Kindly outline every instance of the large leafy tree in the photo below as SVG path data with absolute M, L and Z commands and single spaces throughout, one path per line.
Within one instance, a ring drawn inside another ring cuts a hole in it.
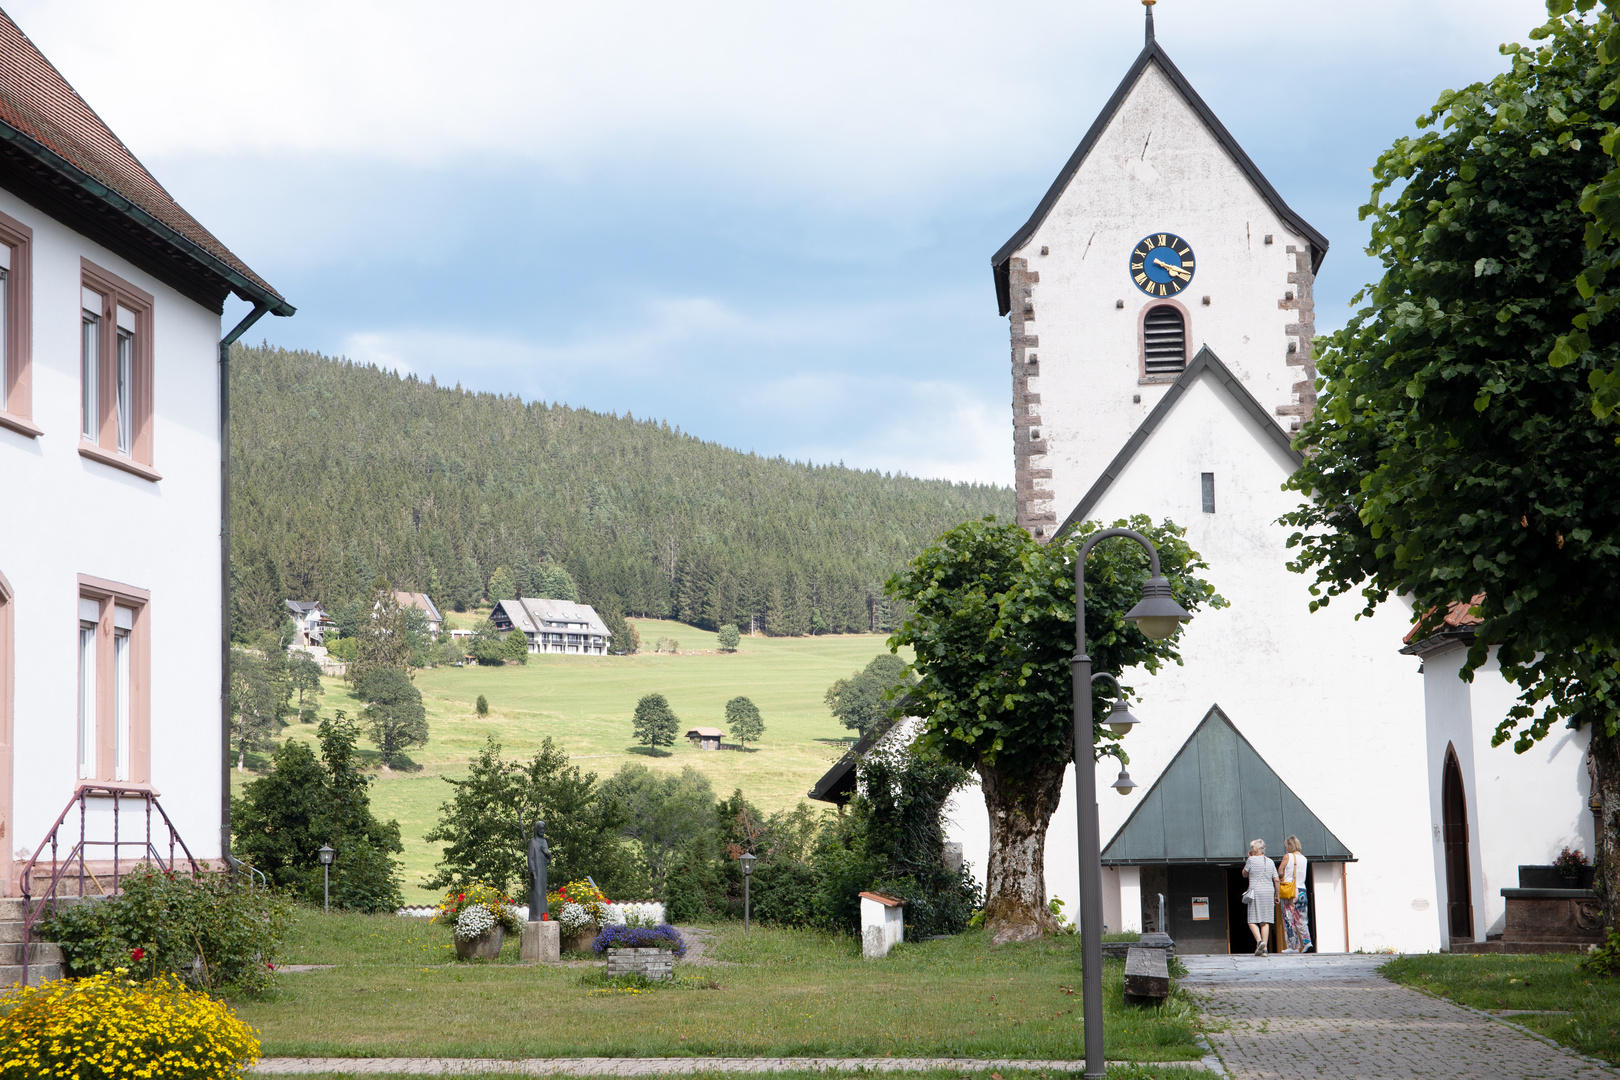
M 883 653 L 878 655 L 861 670 L 832 684 L 824 695 L 824 701 L 832 713 L 846 727 L 863 736 L 874 726 L 906 706 L 904 693 L 916 680 L 905 661 L 892 653 Z
M 290 710 L 291 688 L 285 657 L 271 643 L 258 651 L 232 647 L 230 666 L 231 735 L 235 743 L 239 771 L 245 768 L 245 753 L 269 748 L 282 727 Z
M 361 716 L 367 722 L 369 738 L 378 747 L 385 768 L 410 765 L 404 751 L 412 747 L 424 745 L 428 736 L 428 726 L 421 694 L 402 670 L 390 667 L 376 667 L 357 684 L 356 693 L 367 705 Z
M 1071 660 L 1074 654 L 1074 561 L 1081 543 L 1100 526 L 1090 522 L 1048 544 L 1038 543 L 1018 526 L 989 518 L 960 525 L 941 536 L 888 584 L 891 595 L 908 603 L 912 614 L 888 643 L 913 647 L 919 682 L 910 692 L 909 712 L 926 720 L 916 745 L 920 751 L 977 771 L 990 815 L 990 846 L 987 870 L 986 925 L 996 941 L 1026 939 L 1057 929 L 1045 902 L 1044 849 L 1047 826 L 1059 802 L 1064 770 L 1074 758 Z M 1119 675 L 1136 666 L 1150 674 L 1178 658 L 1180 632 L 1160 642 L 1147 639 L 1123 615 L 1136 604 L 1150 567 L 1140 546 L 1123 539 L 1099 545 L 1087 559 L 1086 635 L 1095 670 Z M 1187 611 L 1226 604 L 1201 577 L 1206 565 L 1184 540 L 1184 530 L 1168 520 L 1156 526 L 1144 515 L 1115 524 L 1134 528 L 1154 542 L 1175 598 Z M 1091 756 L 1127 758 L 1115 735 L 1103 725 L 1111 692 L 1097 686 Z
M 708 778 L 688 765 L 680 773 L 654 772 L 643 764 L 626 764 L 603 784 L 604 795 L 622 806 L 626 817 L 621 834 L 637 842 L 656 894 L 666 897 L 666 880 L 680 850 L 705 839 L 713 841 L 715 794 Z
M 1370 252 L 1382 260 L 1385 274 L 1357 299 L 1367 301 L 1318 358 L 1320 405 L 1298 439 L 1310 456 L 1289 483 L 1309 498 L 1284 520 L 1297 527 L 1294 569 L 1315 575 L 1313 608 L 1356 590 L 1367 614 L 1395 593 L 1416 603 L 1420 635 L 1437 630 L 1451 604 L 1469 605 L 1480 620 L 1462 672 L 1466 680 L 1494 653 L 1519 695 L 1493 738 L 1524 752 L 1555 725 L 1591 726 L 1605 821 L 1599 858 L 1606 918 L 1613 926 L 1620 889 L 1620 647 L 1613 614 L 1620 599 L 1620 430 L 1594 413 L 1590 392 L 1620 355 L 1620 323 L 1602 308 L 1586 274 L 1604 270 L 1603 237 L 1590 237 L 1579 205 L 1613 165 L 1605 150 L 1620 112 L 1601 49 L 1613 26 L 1562 16 L 1536 30 L 1536 46 L 1504 46 L 1513 68 L 1490 81 L 1447 92 L 1419 123 L 1423 133 L 1398 140 L 1375 164 Z
M 757 742 L 764 732 L 765 725 L 758 708 L 747 696 L 737 696 L 727 702 L 725 709 L 725 716 L 729 731 L 745 749 L 748 741 L 752 740 Z

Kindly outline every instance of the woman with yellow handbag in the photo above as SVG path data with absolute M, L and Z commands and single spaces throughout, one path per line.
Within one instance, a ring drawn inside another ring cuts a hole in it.
M 1279 894 L 1283 911 L 1283 924 L 1286 942 L 1285 952 L 1308 952 L 1313 948 L 1308 923 L 1308 900 L 1306 886 L 1307 859 L 1302 855 L 1298 837 L 1290 835 L 1285 842 L 1286 853 L 1279 871 Z

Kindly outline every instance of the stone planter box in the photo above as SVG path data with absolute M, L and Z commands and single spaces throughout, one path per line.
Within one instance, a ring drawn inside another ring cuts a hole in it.
M 1595 871 L 1594 867 L 1585 867 L 1579 874 L 1572 877 L 1564 877 L 1552 865 L 1520 865 L 1518 869 L 1520 889 L 1592 889 Z
M 607 950 L 607 973 L 609 977 L 633 975 L 639 975 L 649 980 L 661 980 L 673 978 L 674 951 L 670 949 L 650 948 L 615 948 Z
M 575 934 L 570 934 L 563 932 L 560 939 L 560 948 L 562 952 L 590 952 L 597 935 L 597 930 L 588 930 Z
M 492 961 L 497 958 L 504 942 L 505 931 L 503 927 L 497 926 L 476 938 L 468 939 L 457 935 L 454 940 L 458 960 L 465 961 L 479 959 Z

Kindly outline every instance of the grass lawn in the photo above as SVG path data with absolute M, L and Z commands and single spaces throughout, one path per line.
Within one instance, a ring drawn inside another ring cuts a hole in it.
M 830 635 L 800 638 L 744 637 L 737 654 L 718 653 L 714 634 L 681 624 L 654 620 L 634 620 L 646 650 L 662 635 L 676 639 L 682 652 L 613 657 L 533 655 L 524 666 L 441 668 L 418 671 L 415 682 L 423 694 L 430 725 L 430 742 L 411 753 L 421 771 L 380 772 L 372 794 L 373 808 L 383 819 L 396 818 L 402 826 L 407 903 L 429 903 L 439 896 L 418 886 L 441 854 L 420 839 L 437 822 L 439 805 L 451 793 L 442 776 L 461 776 L 489 733 L 498 737 L 508 757 L 530 756 L 548 734 L 583 767 L 605 777 L 627 762 L 642 762 L 655 769 L 700 768 L 723 797 L 738 787 L 766 812 L 791 808 L 844 751 L 847 732 L 830 714 L 822 699 L 831 683 L 858 670 L 884 649 L 885 635 Z M 746 751 L 698 751 L 679 738 L 673 750 L 652 757 L 632 743 L 630 719 L 637 699 L 650 692 L 665 693 L 683 725 L 724 727 L 724 702 L 737 695 L 749 696 L 760 709 L 766 724 L 763 740 Z M 326 679 L 321 714 L 343 709 L 353 715 L 361 707 L 340 679 Z M 295 724 L 283 732 L 287 737 L 314 741 L 314 726 Z M 474 704 L 481 693 L 490 702 L 489 716 L 477 717 Z M 232 773 L 235 790 L 255 777 L 252 770 Z
M 449 963 L 449 931 L 420 921 L 390 916 L 329 916 L 302 910 L 291 937 L 288 963 L 335 963 L 331 970 L 284 974 L 270 998 L 235 1002 L 240 1017 L 261 1031 L 265 1056 L 428 1056 L 513 1058 L 563 1056 L 937 1056 L 1072 1059 L 1082 1056 L 1077 938 L 993 947 L 978 933 L 901 947 L 884 962 L 863 961 L 855 938 L 757 926 L 746 939 L 737 925 L 714 926 L 707 954 L 728 964 L 676 966 L 686 985 L 632 993 L 606 986 L 599 963 L 575 967 L 519 964 L 513 938 L 496 964 Z M 1120 1001 L 1123 965 L 1114 961 L 1104 971 L 1108 1057 L 1141 1061 L 1197 1060 L 1192 1007 L 1179 996 L 1160 1009 L 1127 1008 Z
M 1458 1003 L 1487 1011 L 1545 1010 L 1510 1016 L 1512 1021 L 1587 1055 L 1620 1064 L 1620 979 L 1581 972 L 1576 954 L 1538 956 L 1425 954 L 1397 958 L 1384 965 L 1380 971 L 1395 981 Z

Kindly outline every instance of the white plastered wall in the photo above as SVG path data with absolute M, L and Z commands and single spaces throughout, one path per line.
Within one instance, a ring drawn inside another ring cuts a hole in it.
M 1156 64 L 1149 64 L 1050 212 L 1026 244 L 1016 252 L 1041 279 L 1033 287 L 1034 320 L 1026 323 L 1026 333 L 1039 337 L 1040 375 L 1029 379 L 1029 392 L 1041 395 L 1038 412 L 1048 453 L 1030 458 L 1032 468 L 1052 470 L 1053 509 L 1060 523 L 1164 394 L 1166 383 L 1139 383 L 1141 312 L 1153 302 L 1131 282 L 1129 252 L 1150 231 L 1179 234 L 1195 250 L 1195 278 L 1177 299 L 1187 310 L 1188 361 L 1207 342 L 1270 413 L 1289 402 L 1301 368 L 1287 366 L 1288 326 L 1299 312 L 1279 309 L 1297 262 L 1288 247 L 1300 250 L 1299 262 L 1309 270 L 1309 243 L 1289 230 Z
M 1131 670 L 1124 679 L 1135 691 L 1131 710 L 1144 721 L 1125 742 L 1139 793 L 1152 784 L 1212 705 L 1218 704 L 1264 759 L 1360 860 L 1348 870 L 1351 948 L 1427 951 L 1439 947 L 1433 913 L 1437 900 L 1431 875 L 1411 873 L 1413 853 L 1427 850 L 1430 823 L 1423 730 L 1423 689 L 1414 663 L 1397 652 L 1411 616 L 1407 605 L 1391 600 L 1371 619 L 1354 620 L 1358 605 L 1343 600 L 1313 614 L 1308 610 L 1308 578 L 1286 570 L 1288 530 L 1276 521 L 1298 498 L 1279 489 L 1294 463 L 1212 375 L 1199 377 L 1098 504 L 1090 518 L 1107 523 L 1139 512 L 1185 525 L 1188 542 L 1210 563 L 1206 576 L 1232 606 L 1200 611 L 1187 628 L 1181 648 L 1184 663 L 1153 675 Z M 1110 758 L 1096 768 L 1104 844 L 1138 801 L 1117 796 L 1109 787 L 1119 768 Z M 1200 473 L 1214 473 L 1216 513 L 1202 512 Z M 1056 874 L 1048 861 L 1049 887 L 1060 893 L 1073 887 L 1073 870 Z M 1066 801 L 1058 815 L 1072 817 L 1073 802 Z M 1342 948 L 1323 933 L 1323 948 Z
M 0 210 L 33 228 L 33 420 L 45 433 L 34 439 L 0 428 L 0 568 L 15 589 L 15 827 L 3 841 L 9 854 L 32 853 L 76 788 L 77 575 L 86 574 L 150 591 L 152 781 L 182 837 L 200 859 L 219 856 L 220 792 L 220 546 L 217 358 L 220 318 L 121 258 L 0 190 Z M 83 256 L 154 295 L 154 467 L 164 478 L 156 484 L 79 456 L 80 260 Z
M 1458 677 L 1467 650 L 1460 644 L 1424 658 L 1424 680 L 1427 703 L 1430 799 L 1434 823 L 1441 822 L 1441 773 L 1448 744 L 1455 744 L 1465 785 L 1470 831 L 1470 859 L 1475 939 L 1502 932 L 1506 907 L 1500 889 L 1518 887 L 1518 864 L 1549 864 L 1563 847 L 1579 848 L 1590 857 L 1594 850 L 1594 826 L 1587 802 L 1591 789 L 1584 761 L 1590 732 L 1556 729 L 1522 755 L 1514 752 L 1512 743 L 1490 746 L 1496 727 L 1517 699 L 1515 688 L 1501 677 L 1494 650 L 1469 684 Z M 1438 832 L 1430 830 L 1438 894 L 1442 901 L 1441 939 L 1450 939 L 1443 912 L 1446 889 L 1443 841 Z

